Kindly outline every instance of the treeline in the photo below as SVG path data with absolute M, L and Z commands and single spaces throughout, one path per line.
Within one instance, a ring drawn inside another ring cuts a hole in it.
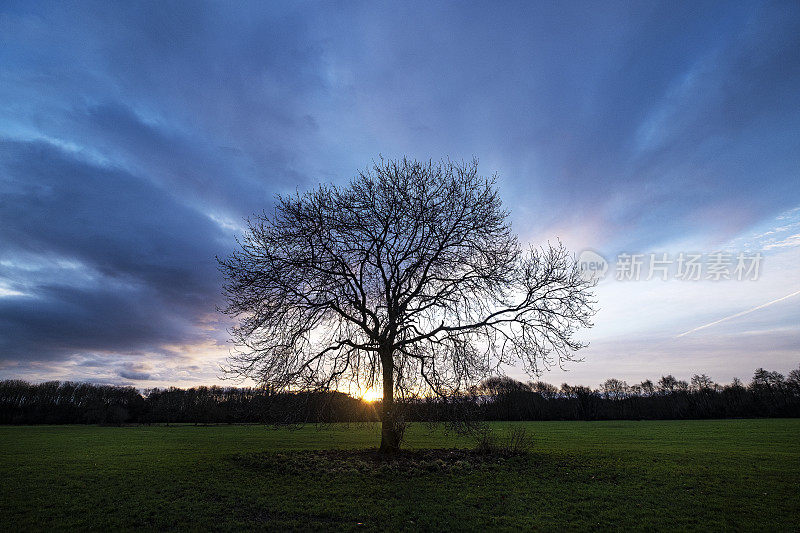
M 607 380 L 597 389 L 563 384 L 560 388 L 540 381 L 525 383 L 504 377 L 490 378 L 465 394 L 449 398 L 425 398 L 406 401 L 402 407 L 406 421 L 475 419 L 482 420 L 559 420 L 660 419 L 757 417 L 800 417 L 800 368 L 786 376 L 759 368 L 748 385 L 737 379 L 726 385 L 715 384 L 707 375 L 695 375 L 687 382 L 668 376 L 631 385 L 616 379 Z M 29 383 L 17 380 L 0 381 L 0 424 L 239 423 L 365 422 L 378 420 L 380 402 L 370 403 L 339 392 L 301 393 L 280 392 L 267 388 L 211 387 L 152 389 L 141 392 L 132 387 L 63 382 Z
M 374 412 L 374 405 L 339 392 L 309 393 L 280 393 L 267 388 L 201 387 L 186 389 L 175 388 L 146 390 L 142 393 L 132 387 L 54 381 L 37 384 L 16 380 L 0 381 L 0 424 L 81 424 L 166 423 L 265 423 L 269 424 L 371 420 Z
M 523 383 L 507 378 L 492 378 L 484 382 L 477 394 L 480 418 L 484 420 L 592 420 L 625 419 L 693 419 L 716 418 L 800 417 L 800 369 L 794 370 L 787 376 L 759 368 L 754 374 L 752 381 L 746 386 L 737 378 L 730 384 L 722 385 L 715 383 L 705 374 L 693 376 L 689 382 L 677 379 L 669 374 L 654 383 L 650 380 L 632 385 L 617 379 L 606 380 L 598 389 L 564 384 L 559 388 L 544 382 Z M 481 403 L 480 398 L 488 399 Z

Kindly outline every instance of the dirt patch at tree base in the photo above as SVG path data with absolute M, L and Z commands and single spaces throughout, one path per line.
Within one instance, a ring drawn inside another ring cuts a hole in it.
M 402 450 L 389 454 L 382 453 L 376 450 L 328 450 L 276 453 L 258 453 L 236 454 L 231 458 L 238 466 L 276 473 L 295 474 L 307 473 L 326 474 L 351 474 L 423 476 L 434 472 L 445 473 L 462 473 L 477 470 L 518 467 L 526 463 L 531 457 L 529 453 L 522 451 L 498 451 L 488 452 L 465 449 L 425 449 L 423 450 Z

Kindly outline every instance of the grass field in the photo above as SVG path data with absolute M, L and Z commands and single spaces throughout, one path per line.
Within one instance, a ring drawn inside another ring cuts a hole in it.
M 8 531 L 23 529 L 235 529 L 386 529 L 427 530 L 542 529 L 593 529 L 798 530 L 800 526 L 800 419 L 780 420 L 557 422 L 524 423 L 530 437 L 530 452 L 521 456 L 483 460 L 466 456 L 454 461 L 421 458 L 408 464 L 382 466 L 343 457 L 329 459 L 310 450 L 367 448 L 377 445 L 377 426 L 337 426 L 274 430 L 258 426 L 93 427 L 89 426 L 0 427 L 0 529 Z M 409 430 L 406 446 L 411 449 L 470 447 L 470 440 L 419 425 Z M 493 424 L 496 434 L 509 433 L 512 423 Z

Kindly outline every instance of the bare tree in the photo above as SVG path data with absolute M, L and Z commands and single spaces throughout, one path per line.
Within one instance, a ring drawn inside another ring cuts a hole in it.
M 631 389 L 625 381 L 619 380 L 614 378 L 610 378 L 603 383 L 600 388 L 605 399 L 620 400 L 627 398 L 631 394 Z
M 589 327 L 593 302 L 590 289 L 593 284 L 582 277 L 575 260 L 561 245 L 524 251 L 512 231 L 493 178 L 479 176 L 476 159 L 463 165 L 449 161 L 424 163 L 406 160 L 378 162 L 343 186 L 321 186 L 303 194 L 278 198 L 274 213 L 253 216 L 236 252 L 220 262 L 228 304 L 225 311 L 239 320 L 232 333 L 237 346 L 226 371 L 286 390 L 322 390 L 349 386 L 370 387 L 383 383 L 381 450 L 390 451 L 399 447 L 399 422 L 395 398 L 417 394 L 452 395 L 514 363 L 532 374 L 573 359 L 575 351 L 584 345 L 573 337 L 577 327 Z
M 682 380 L 678 380 L 671 374 L 666 376 L 662 376 L 657 385 L 658 392 L 662 394 L 669 394 L 681 391 L 685 391 L 688 390 L 689 386 L 688 382 Z
M 704 391 L 715 390 L 716 384 L 710 377 L 705 374 L 698 375 L 696 374 L 691 377 L 690 384 L 690 389 L 694 391 Z

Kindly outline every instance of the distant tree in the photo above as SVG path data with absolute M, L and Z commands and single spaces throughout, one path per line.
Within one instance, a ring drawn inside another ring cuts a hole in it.
M 482 381 L 479 387 L 479 394 L 485 394 L 495 396 L 531 390 L 526 384 L 525 384 L 507 376 L 493 376 Z
M 655 388 L 653 382 L 649 379 L 648 379 L 641 382 L 639 386 L 640 394 L 647 396 L 650 396 L 654 394 Z
M 758 368 L 754 373 L 753 379 L 751 383 L 751 388 L 756 388 L 779 389 L 784 383 L 784 376 L 778 372 L 772 371 L 768 371 L 762 368 Z
M 592 389 L 588 387 L 579 385 L 573 386 L 564 383 L 561 387 L 561 394 L 566 398 L 572 400 L 576 403 L 576 417 L 580 419 L 593 419 L 596 395 Z
M 787 385 L 796 393 L 800 392 L 800 366 L 796 369 L 790 371 L 786 380 Z
M 668 394 L 681 391 L 687 391 L 689 388 L 689 383 L 685 381 L 676 379 L 673 375 L 662 376 L 662 377 L 657 384 L 656 389 L 660 394 Z
M 658 392 L 663 394 L 667 393 L 671 393 L 677 390 L 678 385 L 678 381 L 675 377 L 671 375 L 663 376 L 658 382 L 657 387 Z
M 630 393 L 630 389 L 626 382 L 618 379 L 611 378 L 606 380 L 601 386 L 600 390 L 606 399 L 610 399 L 617 400 L 626 398 Z
M 710 377 L 705 374 L 698 375 L 696 374 L 692 376 L 690 383 L 690 389 L 694 391 L 707 391 L 716 389 L 716 385 Z
M 573 352 L 584 345 L 573 337 L 578 326 L 589 326 L 592 310 L 591 283 L 582 277 L 574 258 L 561 246 L 523 250 L 511 228 L 493 179 L 479 176 L 476 161 L 467 164 L 420 162 L 405 160 L 379 162 L 344 186 L 321 186 L 306 193 L 279 198 L 274 213 L 253 216 L 236 252 L 219 263 L 225 278 L 226 312 L 239 320 L 232 334 L 239 350 L 231 357 L 227 371 L 287 390 L 325 390 L 354 383 L 367 388 L 383 382 L 381 450 L 390 451 L 399 446 L 400 425 L 394 397 L 422 391 L 442 395 L 461 390 L 516 363 L 530 374 L 574 358 Z
M 529 384 L 530 390 L 531 390 L 546 399 L 551 399 L 556 397 L 558 393 L 558 388 L 548 383 L 541 381 L 537 381 Z

